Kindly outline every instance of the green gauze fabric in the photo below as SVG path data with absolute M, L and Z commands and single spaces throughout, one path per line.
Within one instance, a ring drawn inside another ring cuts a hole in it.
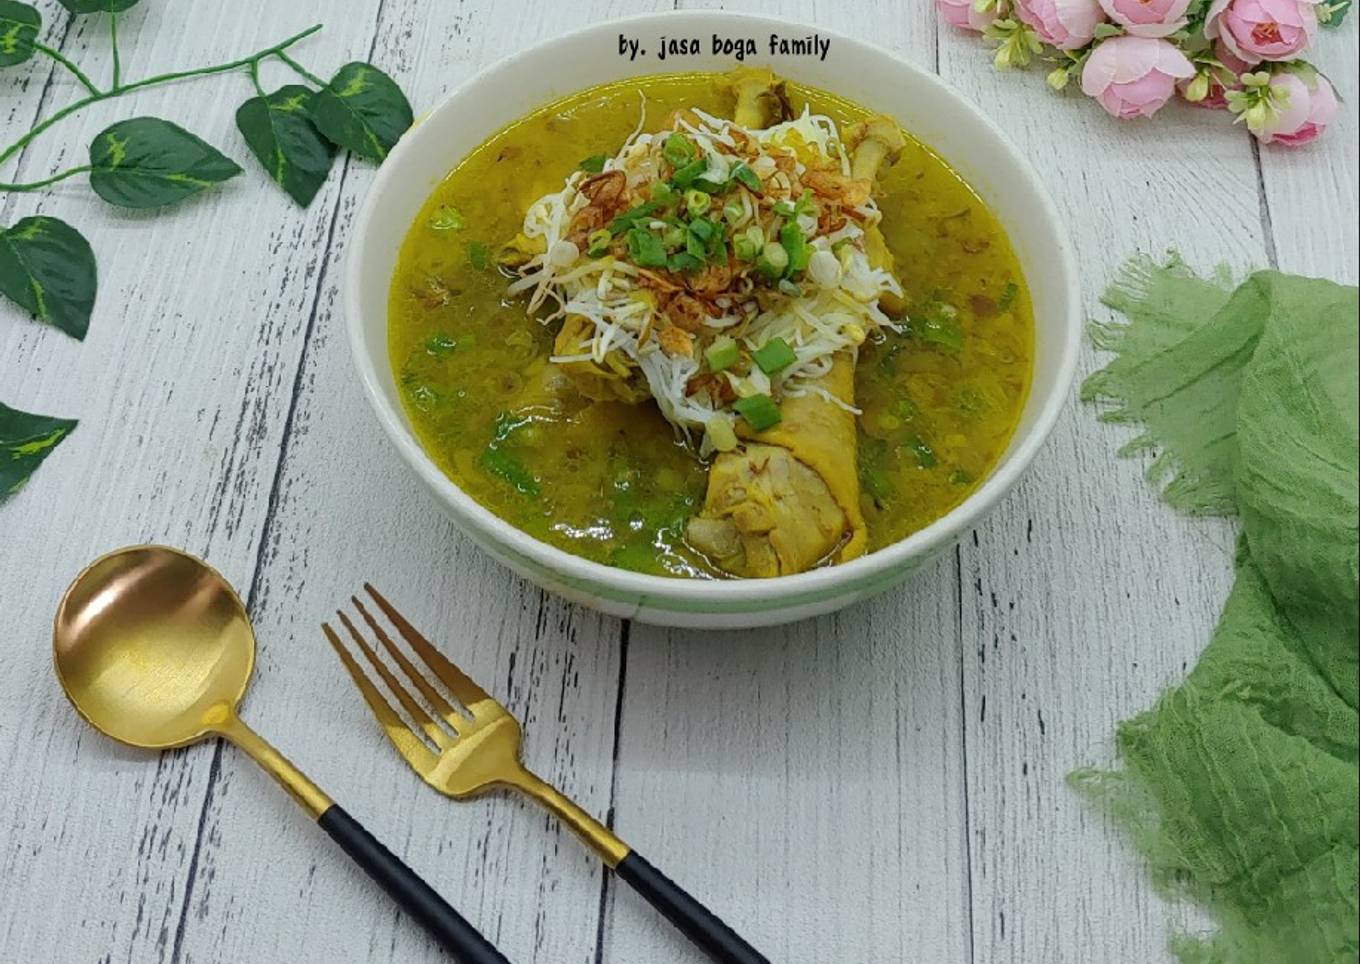
M 1360 960 L 1360 719 L 1357 715 L 1360 587 L 1360 303 L 1355 286 L 1260 271 L 1233 290 L 1225 273 L 1202 281 L 1174 257 L 1167 265 L 1133 260 L 1105 297 L 1131 323 L 1094 329 L 1095 343 L 1116 353 L 1115 360 L 1083 385 L 1083 398 L 1113 403 L 1101 417 L 1144 427 L 1125 451 L 1158 450 L 1150 473 L 1169 503 L 1187 512 L 1241 517 L 1236 582 L 1211 640 L 1189 677 L 1151 710 L 1121 724 L 1116 738 L 1122 769 L 1073 773 L 1073 784 L 1108 807 L 1132 835 L 1166 892 L 1203 903 L 1220 925 L 1209 937 L 1176 937 L 1172 949 L 1184 962 L 1327 962 Z

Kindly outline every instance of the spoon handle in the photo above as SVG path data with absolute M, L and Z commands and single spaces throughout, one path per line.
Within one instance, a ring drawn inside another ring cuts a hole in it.
M 421 878 L 338 805 L 333 805 L 318 817 L 318 823 L 365 872 L 376 882 L 412 917 L 428 930 L 438 942 L 464 964 L 509 964 L 508 960 L 465 919 Z
M 462 964 L 509 964 L 508 960 L 463 917 L 411 869 L 370 834 L 362 825 L 336 804 L 296 766 L 230 711 L 224 711 L 221 717 L 212 721 L 217 732 L 244 751 L 275 779 L 320 825 L 360 867 Z

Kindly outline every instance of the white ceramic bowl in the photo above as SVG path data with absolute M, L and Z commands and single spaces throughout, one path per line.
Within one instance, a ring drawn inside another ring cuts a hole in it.
M 664 625 L 723 628 L 776 624 L 832 611 L 896 584 L 921 562 L 956 541 L 1016 483 L 1051 430 L 1072 382 L 1081 328 L 1076 270 L 1067 232 L 1033 169 L 989 119 L 938 79 L 873 46 L 788 22 L 721 12 L 682 12 L 633 18 L 589 27 L 503 60 L 455 90 L 403 137 L 381 168 L 357 221 L 345 279 L 349 341 L 364 389 L 397 450 L 464 532 L 500 562 L 545 588 L 609 613 Z M 827 58 L 762 56 L 750 62 L 770 65 L 780 74 L 841 95 L 895 118 L 958 171 L 1001 219 L 1018 254 L 1030 288 L 1036 321 L 1034 374 L 1030 394 L 1014 437 L 988 479 L 953 511 L 903 541 L 846 564 L 773 579 L 705 581 L 643 575 L 587 561 L 532 538 L 493 515 L 458 488 L 422 450 L 404 414 L 387 355 L 388 287 L 404 237 L 430 192 L 456 162 L 505 125 L 549 101 L 590 86 L 644 73 L 731 69 L 734 60 L 709 54 L 712 35 L 753 38 L 764 53 L 770 34 L 796 38 L 814 33 L 831 39 Z M 704 54 L 659 62 L 651 50 L 660 36 L 700 38 Z M 647 55 L 634 61 L 618 54 L 619 34 L 640 38 Z

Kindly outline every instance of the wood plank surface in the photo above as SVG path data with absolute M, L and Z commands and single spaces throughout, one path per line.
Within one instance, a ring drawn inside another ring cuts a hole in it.
M 82 565 L 101 552 L 132 542 L 160 540 L 204 555 L 241 587 L 251 583 L 310 305 L 338 195 L 336 177 L 307 212 L 299 211 L 254 168 L 224 187 L 164 213 L 112 210 L 94 196 L 83 178 L 66 182 L 49 194 L 4 197 L 6 221 L 34 213 L 56 214 L 81 228 L 96 249 L 102 282 L 93 325 L 83 345 L 6 307 L 0 313 L 1 398 L 24 409 L 81 418 L 81 426 L 45 464 L 40 481 L 5 506 L 0 554 L 10 643 L 0 649 L 0 809 L 7 817 L 0 839 L 0 945 L 7 960 L 167 962 L 174 954 L 213 754 L 211 746 L 157 756 L 120 748 L 80 723 L 62 698 L 51 671 L 50 622 L 59 594 Z M 128 76 L 217 62 L 265 47 L 318 19 L 327 4 L 316 0 L 269 19 L 202 4 L 142 4 L 121 23 Z M 4 173 L 16 180 L 36 179 L 83 161 L 88 141 L 115 120 L 151 113 L 176 121 L 239 158 L 246 155 L 231 115 L 251 91 L 244 73 L 155 89 L 92 107 L 53 128 Z M 103 81 L 111 72 L 107 33 L 96 17 L 76 20 L 50 1 L 41 7 L 66 53 Z M 345 52 L 368 47 L 372 17 L 336 21 L 305 50 L 309 61 L 338 63 Z M 35 105 L 31 90 L 2 81 L 5 100 L 0 116 L 21 117 Z M 74 81 L 59 72 L 44 97 L 45 114 L 79 96 Z M 27 118 L 5 129 L 4 141 L 29 126 Z

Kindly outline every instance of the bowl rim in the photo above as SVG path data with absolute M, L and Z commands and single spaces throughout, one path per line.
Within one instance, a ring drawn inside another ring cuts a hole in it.
M 416 138 L 404 135 L 378 170 L 356 218 L 345 258 L 344 295 L 347 335 L 354 364 L 371 408 L 404 461 L 454 512 L 455 520 L 477 543 L 486 540 L 592 593 L 607 588 L 611 597 L 634 598 L 647 607 L 663 609 L 712 602 L 728 610 L 755 611 L 795 597 L 849 594 L 857 584 L 871 581 L 947 545 L 989 512 L 1022 476 L 1048 438 L 1067 401 L 1075 375 L 1082 331 L 1078 277 L 1072 241 L 1054 202 L 1034 168 L 998 124 L 940 78 L 880 46 L 821 27 L 758 15 L 718 10 L 673 10 L 619 18 L 591 24 L 540 42 L 492 62 L 456 86 L 418 120 L 412 132 L 457 107 L 468 91 L 484 84 L 488 77 L 575 43 L 585 36 L 687 17 L 700 17 L 735 25 L 819 33 L 839 44 L 884 56 L 958 110 L 966 111 L 1003 145 L 1024 189 L 1033 195 L 1058 241 L 1058 250 L 1048 253 L 1063 280 L 1061 342 L 1051 390 L 1041 401 L 1026 435 L 994 468 L 981 485 L 941 517 L 903 539 L 848 562 L 789 575 L 719 580 L 645 574 L 601 564 L 542 542 L 486 509 L 449 478 L 423 449 L 398 405 L 390 404 L 370 353 L 360 310 L 365 239 L 389 185 L 399 177 L 402 159 L 416 151 Z

